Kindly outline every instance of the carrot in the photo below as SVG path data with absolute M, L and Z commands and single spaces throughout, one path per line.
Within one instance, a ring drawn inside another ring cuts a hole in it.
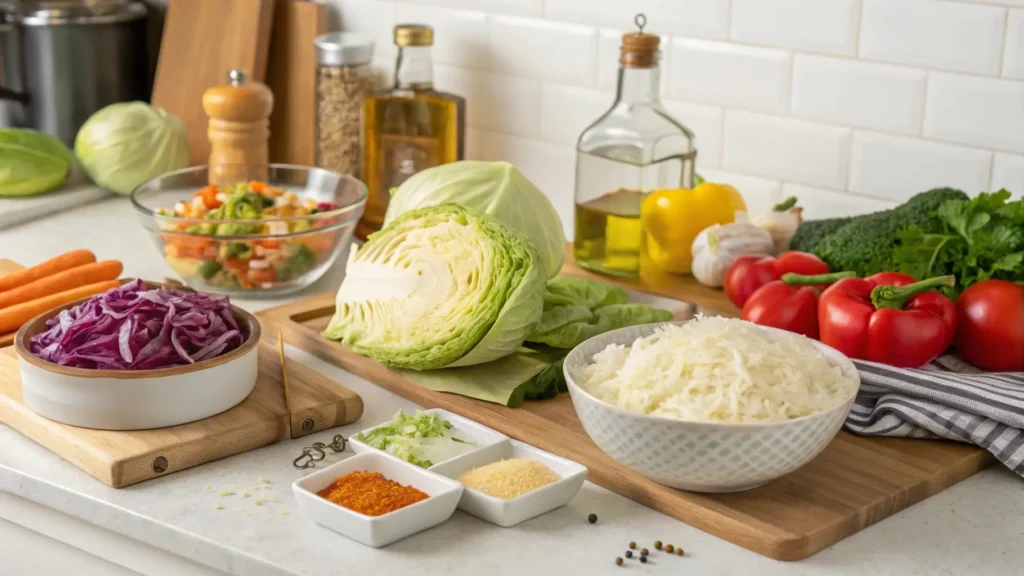
M 112 280 L 87 285 L 37 299 L 0 310 L 0 333 L 16 330 L 35 317 L 54 308 L 70 303 L 83 298 L 105 292 L 121 285 L 118 281 Z
M 10 332 L 5 334 L 0 334 L 0 348 L 8 346 L 13 344 L 15 338 L 16 332 Z
M 0 293 L 0 310 L 11 306 L 93 283 L 118 279 L 123 269 L 122 263 L 115 260 L 107 260 L 76 267 L 46 277 L 5 292 Z
M 92 252 L 82 249 L 65 253 L 37 265 L 0 276 L 0 292 L 12 289 L 71 268 L 90 263 L 96 262 L 96 258 Z

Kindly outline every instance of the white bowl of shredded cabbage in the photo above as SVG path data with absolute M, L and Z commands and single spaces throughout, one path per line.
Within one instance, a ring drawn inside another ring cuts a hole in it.
M 688 322 L 640 325 L 611 331 L 581 343 L 565 358 L 564 371 L 575 409 L 588 434 L 602 450 L 620 463 L 650 479 L 675 488 L 701 492 L 733 492 L 751 489 L 798 469 L 818 455 L 839 431 L 859 390 L 860 380 L 854 364 L 837 350 L 802 336 L 734 319 L 700 316 Z

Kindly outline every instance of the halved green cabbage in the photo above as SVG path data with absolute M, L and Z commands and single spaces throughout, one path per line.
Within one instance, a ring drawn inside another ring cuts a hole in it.
M 337 294 L 335 314 L 323 336 L 341 341 L 358 353 L 390 366 L 420 370 L 481 364 L 513 353 L 535 327 L 542 314 L 546 279 L 535 247 L 522 235 L 492 218 L 451 203 L 408 211 L 368 238 L 367 242 L 350 256 L 345 278 Z
M 528 180 L 521 172 L 508 162 L 470 161 L 459 161 L 423 170 L 407 179 L 392 193 L 384 221 L 385 225 L 411 209 L 447 203 L 455 203 L 494 217 L 507 226 L 524 234 L 536 246 L 547 279 L 556 276 L 562 267 L 566 240 L 559 216 L 548 197 Z

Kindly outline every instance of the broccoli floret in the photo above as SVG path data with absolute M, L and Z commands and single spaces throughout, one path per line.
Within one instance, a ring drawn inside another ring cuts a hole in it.
M 817 247 L 823 239 L 831 235 L 854 220 L 854 217 L 844 217 L 842 218 L 836 218 L 817 220 L 813 220 L 801 222 L 797 230 L 790 243 L 790 249 L 800 251 L 814 253 Z
M 939 205 L 948 200 L 969 198 L 961 191 L 948 188 L 939 188 L 915 195 L 907 202 L 890 210 L 858 217 L 821 241 L 814 249 L 814 253 L 827 262 L 833 271 L 853 271 L 862 276 L 894 270 L 893 251 L 897 244 L 897 234 L 909 226 L 916 226 L 926 233 L 934 233 L 943 230 L 943 224 L 936 215 Z

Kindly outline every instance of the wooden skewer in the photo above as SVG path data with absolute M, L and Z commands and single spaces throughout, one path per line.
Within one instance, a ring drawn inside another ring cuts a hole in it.
M 281 373 L 286 412 L 286 418 L 288 425 L 289 438 L 294 438 L 292 430 L 292 413 L 288 383 L 286 364 L 286 359 L 284 347 L 283 331 L 279 328 L 278 333 L 278 344 L 281 368 Z

